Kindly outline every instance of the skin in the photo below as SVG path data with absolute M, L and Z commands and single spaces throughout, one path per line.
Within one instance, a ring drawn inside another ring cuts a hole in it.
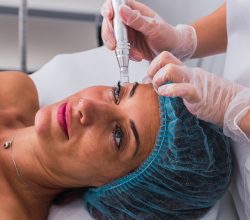
M 217 10 L 209 15 L 197 20 L 191 25 L 195 28 L 197 36 L 197 46 L 194 56 L 193 54 L 193 58 L 197 58 L 204 57 L 211 55 L 222 53 L 226 52 L 227 46 L 227 37 L 226 14 L 226 3 L 222 4 Z
M 0 138 L 1 144 L 14 137 L 13 145 L 7 150 L 0 148 L 0 185 L 1 189 L 0 196 L 0 219 L 46 219 L 52 200 L 60 193 L 70 188 L 98 186 L 108 183 L 136 169 L 146 158 L 152 150 L 160 123 L 158 103 L 158 98 L 151 85 L 139 85 L 131 98 L 129 95 L 134 84 L 126 84 L 122 89 L 119 105 L 115 102 L 112 88 L 100 86 L 92 87 L 81 91 L 59 102 L 39 110 L 38 99 L 36 89 L 31 79 L 23 74 L 15 72 L 0 73 L 0 101 Z M 58 107 L 67 102 L 67 109 L 69 109 L 69 137 L 65 135 L 57 120 Z M 112 135 L 117 123 L 125 132 L 121 147 L 117 147 Z M 138 149 L 136 143 L 131 127 L 132 119 L 137 129 L 140 142 Z M 21 176 L 18 176 L 11 158 L 13 156 Z

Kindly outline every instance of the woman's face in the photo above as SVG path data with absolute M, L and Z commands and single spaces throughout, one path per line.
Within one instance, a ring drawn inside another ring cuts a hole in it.
M 156 137 L 160 124 L 160 120 L 158 104 L 158 98 L 151 85 L 134 84 L 113 87 L 96 86 L 85 89 L 71 96 L 60 102 L 41 109 L 36 115 L 35 126 L 38 141 L 37 154 L 50 172 L 57 177 L 59 182 L 62 179 L 73 186 L 99 186 L 105 184 L 130 172 L 137 168 L 146 158 L 150 153 L 155 143 Z

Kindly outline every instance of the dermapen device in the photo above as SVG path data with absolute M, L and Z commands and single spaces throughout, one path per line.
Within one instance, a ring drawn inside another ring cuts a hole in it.
M 129 81 L 129 60 L 130 48 L 130 44 L 128 40 L 128 32 L 127 28 L 123 23 L 119 14 L 119 7 L 122 5 L 126 5 L 125 0 L 112 0 L 112 2 L 114 10 L 114 30 L 116 41 L 116 48 L 115 50 L 118 63 L 120 71 L 120 80 L 121 84 L 128 83 Z

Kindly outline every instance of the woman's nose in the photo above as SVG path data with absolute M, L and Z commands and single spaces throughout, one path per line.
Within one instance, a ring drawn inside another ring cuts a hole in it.
M 107 114 L 108 108 L 108 104 L 96 100 L 90 99 L 88 99 L 84 98 L 79 101 L 79 109 L 78 109 L 80 117 L 80 123 L 85 126 L 87 126 L 104 119 L 108 117 L 104 116 L 109 114 Z

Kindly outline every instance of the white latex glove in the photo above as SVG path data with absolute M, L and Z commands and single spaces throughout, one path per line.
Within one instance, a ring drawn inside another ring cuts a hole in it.
M 244 133 L 239 126 L 239 122 L 250 109 L 250 89 L 238 84 L 229 81 L 199 68 L 190 68 L 186 66 L 171 54 L 167 52 L 164 52 L 154 59 L 149 68 L 148 75 L 152 80 L 153 85 L 158 94 L 162 96 L 177 97 L 183 98 L 184 103 L 189 111 L 200 119 L 216 124 L 222 127 L 224 126 L 224 133 L 237 141 L 241 141 L 246 140 L 250 142 L 248 137 L 249 135 Z M 170 84 L 165 84 L 168 82 L 173 82 Z
M 240 127 L 241 121 L 242 121 L 246 120 L 245 116 L 249 113 L 250 109 L 250 90 L 249 88 L 245 88 L 240 92 L 239 92 L 229 105 L 224 117 L 224 125 L 223 129 L 225 135 L 229 136 L 234 140 L 238 142 L 244 142 L 250 144 L 250 137 L 249 126 L 250 122 L 249 120 L 244 123 L 248 124 L 249 125 L 244 127 L 246 127 L 245 129 Z
M 134 0 L 126 0 L 128 6 L 120 6 L 120 15 L 124 24 L 126 24 L 129 28 L 128 33 L 131 46 L 131 59 L 138 61 L 141 61 L 142 59 L 151 60 L 157 55 L 163 51 L 169 51 L 182 60 L 191 57 L 195 52 L 197 44 L 197 38 L 195 30 L 192 26 L 186 25 L 177 25 L 175 28 L 167 23 L 151 9 L 145 5 Z M 109 49 L 114 50 L 116 43 L 114 36 L 113 25 L 113 21 L 114 13 L 111 0 L 106 0 L 101 9 L 101 13 L 104 17 L 102 27 L 102 38 L 104 43 Z

